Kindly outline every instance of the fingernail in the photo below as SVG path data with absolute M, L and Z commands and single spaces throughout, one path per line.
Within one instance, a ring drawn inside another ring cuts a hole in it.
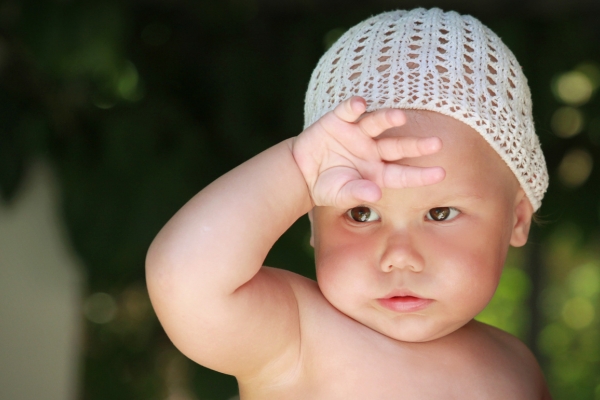
M 366 109 L 366 104 L 365 100 L 361 97 L 354 97 L 352 101 L 352 108 L 353 110 L 362 114 Z
M 440 150 L 442 147 L 442 140 L 437 137 L 430 137 L 422 139 L 425 141 L 426 149 L 433 152 Z
M 431 171 L 431 175 L 435 182 L 439 182 L 443 180 L 445 177 L 445 170 L 441 167 L 433 167 Z
M 395 125 L 400 125 L 405 123 L 406 122 L 406 118 L 404 112 L 398 109 L 390 109 L 388 115 L 388 117 L 391 123 Z

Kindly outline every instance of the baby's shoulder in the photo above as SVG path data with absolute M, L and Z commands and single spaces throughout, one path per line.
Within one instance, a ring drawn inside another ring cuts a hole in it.
M 545 380 L 535 357 L 529 348 L 518 338 L 502 330 L 480 322 L 472 321 L 467 328 L 471 331 L 470 342 L 473 348 L 471 353 L 475 355 L 476 360 L 473 364 L 480 368 L 494 370 L 489 372 L 494 374 L 499 384 L 503 381 L 508 385 L 523 392 L 530 392 L 533 398 L 543 398 L 547 392 Z
M 297 301 L 300 318 L 304 318 L 309 321 L 312 318 L 322 319 L 324 313 L 328 314 L 332 312 L 337 312 L 331 304 L 324 297 L 316 281 L 291 271 L 280 269 L 265 267 L 287 284 L 292 291 Z
M 514 363 L 518 365 L 531 366 L 535 365 L 537 368 L 537 361 L 527 346 L 519 339 L 513 335 L 507 332 L 487 324 L 474 320 L 469 324 L 474 333 L 480 338 L 479 344 L 488 348 L 490 352 L 498 357 L 501 353 L 507 359 L 504 360 L 510 364 Z

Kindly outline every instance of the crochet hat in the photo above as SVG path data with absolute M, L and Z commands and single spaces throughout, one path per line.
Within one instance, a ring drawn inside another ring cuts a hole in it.
M 548 184 L 548 176 L 545 162 L 533 124 L 530 91 L 520 66 L 512 53 L 492 31 L 475 18 L 434 8 L 429 10 L 420 8 L 409 11 L 400 10 L 381 14 L 370 18 L 349 29 L 321 58 L 311 77 L 305 101 L 305 127 L 309 126 L 342 101 L 354 95 L 365 98 L 368 112 L 383 108 L 415 109 L 435 111 L 459 120 L 478 131 L 512 170 L 535 210 L 539 208 Z

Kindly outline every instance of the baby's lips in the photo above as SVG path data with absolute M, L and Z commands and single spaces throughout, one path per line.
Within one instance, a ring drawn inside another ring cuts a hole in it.
M 408 289 L 402 288 L 398 289 L 395 289 L 390 292 L 383 297 L 381 298 L 384 299 L 388 299 L 396 297 L 410 297 L 422 299 L 426 299 L 425 298 L 414 292 Z
M 410 313 L 422 310 L 428 307 L 434 300 L 425 297 L 413 291 L 406 288 L 397 288 L 386 294 L 384 297 L 377 299 L 377 302 L 383 307 L 394 312 L 403 313 Z
M 383 307 L 389 310 L 400 313 L 410 313 L 420 311 L 428 307 L 433 301 L 432 299 L 422 298 L 417 296 L 407 295 L 405 296 L 393 296 L 391 297 L 378 299 L 378 303 Z

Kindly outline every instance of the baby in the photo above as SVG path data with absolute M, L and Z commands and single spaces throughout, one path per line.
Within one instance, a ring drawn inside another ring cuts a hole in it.
M 499 282 L 508 247 L 525 245 L 534 211 L 538 209 L 547 185 L 546 167 L 532 122 L 530 92 L 518 62 L 497 36 L 473 17 L 431 8 L 379 14 L 350 29 L 324 55 L 313 73 L 306 99 L 304 132 L 267 150 L 218 179 L 190 200 L 164 227 L 153 242 L 147 257 L 147 283 L 154 308 L 170 339 L 186 355 L 197 363 L 238 378 L 241 399 L 550 399 L 543 376 L 532 354 L 517 338 L 473 319 L 490 301 Z M 270 248 L 294 221 L 308 212 L 316 261 L 317 282 L 287 271 L 261 266 Z

